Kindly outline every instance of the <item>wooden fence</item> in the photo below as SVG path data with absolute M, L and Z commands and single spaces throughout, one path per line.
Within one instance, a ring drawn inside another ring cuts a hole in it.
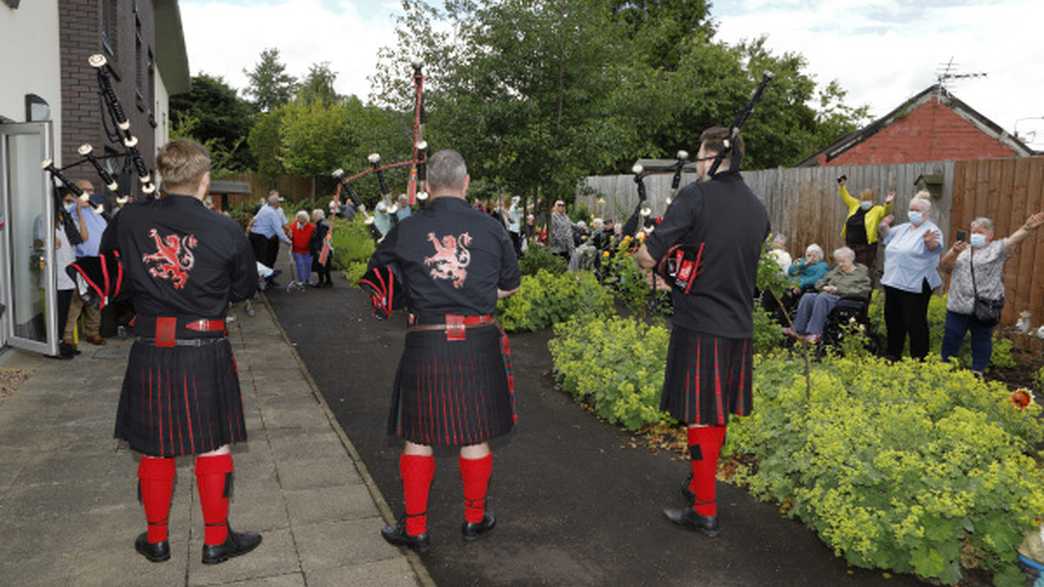
M 844 244 L 840 233 L 847 211 L 837 194 L 837 176 L 847 175 L 849 189 L 855 194 L 864 189 L 873 189 L 879 202 L 888 191 L 897 191 L 894 213 L 897 223 L 905 222 L 907 206 L 916 192 L 915 181 L 924 174 L 942 176 L 942 185 L 933 202 L 933 218 L 945 235 L 946 247 L 953 241 L 957 228 L 968 226 L 973 218 L 983 216 L 994 219 L 997 237 L 1006 236 L 1019 227 L 1030 214 L 1044 210 L 1044 157 L 1032 158 L 933 162 L 897 165 L 818 167 L 762 170 L 743 173 L 745 180 L 766 205 L 774 232 L 787 236 L 789 252 L 798 256 L 808 243 L 819 243 L 827 253 Z M 1008 299 L 1004 314 L 1004 323 L 1011 324 L 1023 310 L 1030 310 L 1034 324 L 1044 323 L 1044 233 L 1044 228 L 1025 241 L 1005 266 L 1005 281 Z M 588 206 L 594 215 L 623 221 L 630 215 L 638 201 L 636 187 L 632 175 L 588 177 L 576 201 Z M 646 178 L 647 191 L 654 214 L 662 214 L 671 193 L 669 175 L 657 175 Z M 685 174 L 681 185 L 694 181 L 695 176 Z
M 225 180 L 246 182 L 251 187 L 252 194 L 235 194 L 230 196 L 228 204 L 234 206 L 248 202 L 256 202 L 266 197 L 271 189 L 276 189 L 285 197 L 292 201 L 297 201 L 312 198 L 313 184 L 313 178 L 296 176 L 279 176 L 274 183 L 263 181 L 256 173 L 246 172 L 220 177 Z

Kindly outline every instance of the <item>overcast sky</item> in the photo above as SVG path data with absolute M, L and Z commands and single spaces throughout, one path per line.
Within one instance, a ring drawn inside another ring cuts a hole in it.
M 1010 132 L 1017 130 L 1021 136 L 1037 130 L 1032 146 L 1044 150 L 1044 120 L 1015 120 L 1026 117 L 1044 117 L 1044 45 L 1039 39 L 1044 30 L 1044 2 L 1037 0 L 718 0 L 712 11 L 719 26 L 719 37 L 730 42 L 766 34 L 769 46 L 774 52 L 795 51 L 805 55 L 809 70 L 821 84 L 837 78 L 848 91 L 851 103 L 868 104 L 875 116 L 883 115 L 935 81 L 941 63 L 954 59 L 957 73 L 989 73 L 987 78 L 956 81 L 951 86 L 953 93 Z M 246 84 L 242 68 L 254 64 L 262 48 L 279 47 L 292 75 L 303 75 L 310 63 L 327 60 L 338 73 L 337 91 L 366 98 L 370 93 L 367 77 L 375 70 L 377 48 L 394 43 L 394 18 L 401 10 L 396 0 L 180 0 L 191 70 L 222 76 L 236 88 Z

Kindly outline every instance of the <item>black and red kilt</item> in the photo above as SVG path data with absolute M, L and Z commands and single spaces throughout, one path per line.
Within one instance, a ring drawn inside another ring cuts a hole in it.
M 466 341 L 447 341 L 446 331 L 412 331 L 407 334 L 403 353 L 395 380 L 389 422 L 389 433 L 417 444 L 437 446 L 464 446 L 478 444 L 507 433 L 512 429 L 515 419 L 513 385 L 510 373 L 506 338 L 495 324 L 466 329 Z
M 752 340 L 719 337 L 692 331 L 674 324 L 670 339 L 664 385 L 661 398 L 661 407 L 674 418 L 687 424 L 723 426 L 727 425 L 730 414 L 745 416 L 752 412 L 752 371 L 753 355 Z
M 116 418 L 115 437 L 127 441 L 132 450 L 150 456 L 173 457 L 210 452 L 222 446 L 247 440 L 237 369 L 231 345 L 226 337 L 198 346 L 178 346 L 170 348 L 158 348 L 149 343 L 138 341 L 132 346 L 121 394 Z

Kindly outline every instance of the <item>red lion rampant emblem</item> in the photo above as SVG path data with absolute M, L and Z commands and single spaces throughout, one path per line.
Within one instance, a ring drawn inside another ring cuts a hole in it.
M 448 234 L 438 239 L 434 233 L 428 233 L 427 238 L 434 246 L 436 253 L 424 259 L 425 266 L 431 267 L 430 274 L 432 278 L 451 280 L 454 288 L 462 288 L 467 277 L 467 268 L 471 261 L 470 252 L 466 247 L 470 246 L 472 239 L 469 233 L 463 233 L 456 237 Z
M 194 256 L 192 251 L 198 244 L 196 237 L 190 234 L 179 238 L 175 233 L 162 238 L 156 229 L 149 229 L 148 236 L 154 240 L 158 252 L 143 255 L 143 263 L 154 263 L 155 265 L 149 268 L 149 273 L 152 277 L 170 281 L 175 289 L 183 289 L 188 282 L 189 274 L 194 266 Z

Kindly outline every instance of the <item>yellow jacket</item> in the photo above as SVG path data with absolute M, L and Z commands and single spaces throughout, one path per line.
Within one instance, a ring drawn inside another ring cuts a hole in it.
M 868 244 L 875 244 L 878 239 L 878 226 L 882 219 L 892 211 L 892 202 L 884 205 L 877 204 L 872 207 L 866 212 L 864 217 L 867 235 Z M 843 202 L 848 208 L 848 213 L 846 217 L 846 222 L 842 226 L 841 238 L 845 238 L 847 220 L 853 216 L 860 207 L 860 200 L 852 196 L 844 183 L 839 186 L 839 194 Z

